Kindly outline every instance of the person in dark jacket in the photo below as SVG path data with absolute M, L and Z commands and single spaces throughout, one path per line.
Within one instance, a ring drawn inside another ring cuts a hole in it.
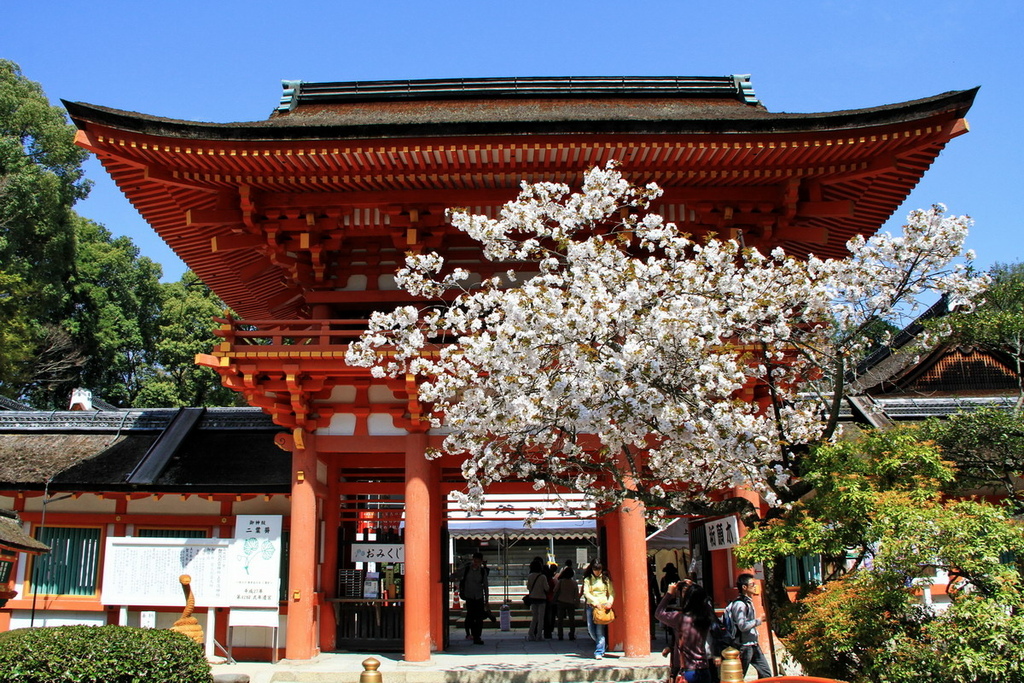
M 662 570 L 664 573 L 660 583 L 660 590 L 662 594 L 666 593 L 669 586 L 680 581 L 680 577 L 677 567 L 672 563 L 667 563 Z
M 564 626 L 568 621 L 569 640 L 575 640 L 575 617 L 576 609 L 579 599 L 579 588 L 574 576 L 574 571 L 571 566 L 565 566 L 559 575 L 555 591 L 555 599 L 557 614 L 558 639 L 562 640 L 564 636 Z
M 450 576 L 449 580 L 459 582 L 459 592 L 466 604 L 466 626 L 467 636 L 471 637 L 475 644 L 483 644 L 482 635 L 482 630 L 487 607 L 488 592 L 487 569 L 483 560 L 482 553 L 477 552 L 472 555 L 470 563 L 457 570 Z
M 526 587 L 531 611 L 531 620 L 527 640 L 532 641 L 541 641 L 543 638 L 544 622 L 547 604 L 547 596 L 549 588 L 549 580 L 543 560 L 539 556 L 533 558 L 530 564 Z

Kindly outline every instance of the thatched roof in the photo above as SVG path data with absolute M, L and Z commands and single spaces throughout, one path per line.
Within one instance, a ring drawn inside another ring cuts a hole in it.
M 176 433 L 170 426 L 176 411 L 135 411 L 109 415 L 73 413 L 20 413 L 6 420 L 0 418 L 0 490 L 38 490 L 82 492 L 133 491 L 180 493 L 281 493 L 290 491 L 290 456 L 275 446 L 274 435 L 281 430 L 258 412 L 242 409 L 213 409 L 187 429 Z M 163 449 L 152 477 L 142 484 L 127 481 L 141 463 L 152 462 L 156 448 Z
M 21 520 L 16 512 L 0 508 L 0 549 L 10 549 L 22 552 L 37 553 L 44 553 L 50 550 L 49 546 L 43 544 L 27 535 L 22 531 Z
M 155 439 L 155 435 L 134 435 L 94 434 L 50 432 L 46 433 L 14 433 L 0 434 L 0 485 L 11 487 L 43 483 L 77 464 L 102 454 L 108 454 L 124 464 L 136 462 L 144 454 Z

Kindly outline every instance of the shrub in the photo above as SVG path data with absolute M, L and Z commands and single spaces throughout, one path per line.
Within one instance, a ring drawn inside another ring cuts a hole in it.
M 170 631 L 118 626 L 65 626 L 18 630 L 0 634 L 0 683 L 147 683 L 169 681 L 176 683 L 211 683 L 212 676 L 202 647 L 182 634 Z

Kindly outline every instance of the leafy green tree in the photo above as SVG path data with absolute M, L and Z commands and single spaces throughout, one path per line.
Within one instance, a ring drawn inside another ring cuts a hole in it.
M 1020 478 L 1024 470 L 1024 416 L 1020 413 L 991 408 L 982 410 L 958 413 L 945 420 L 931 419 L 922 424 L 922 436 L 936 442 L 946 459 L 952 461 L 956 468 L 956 480 L 947 490 L 954 494 L 975 493 L 994 494 L 1005 498 L 1015 514 L 1024 513 L 1024 493 L 1021 489 Z
M 115 237 L 103 226 L 84 218 L 75 219 L 76 237 L 75 269 L 69 287 L 72 306 L 66 325 L 86 359 L 79 373 L 70 382 L 91 388 L 106 400 L 118 405 L 132 406 L 151 370 L 155 359 L 158 325 L 163 295 L 160 282 L 161 267 L 142 255 L 129 237 Z M 73 387 L 64 385 L 63 398 Z
M 0 351 L 0 390 L 10 394 L 11 384 L 17 385 L 32 369 L 25 362 L 41 353 L 54 325 L 60 322 L 67 300 L 66 284 L 72 270 L 74 258 L 73 203 L 87 195 L 89 184 L 83 177 L 82 165 L 88 153 L 74 145 L 74 127 L 69 124 L 62 109 L 50 105 L 39 84 L 25 78 L 17 64 L 0 59 L 0 315 L 0 327 L 4 327 L 5 344 Z
M 1024 679 L 1024 664 L 1015 645 L 1024 640 L 1024 578 L 1021 565 L 1007 558 L 1024 558 L 1024 530 L 999 506 L 972 500 L 948 499 L 942 492 L 956 476 L 936 445 L 923 439 L 915 428 L 905 427 L 883 432 L 869 432 L 861 439 L 818 448 L 808 456 L 806 476 L 816 483 L 815 494 L 794 504 L 784 515 L 750 532 L 736 552 L 740 563 L 775 562 L 783 555 L 822 554 L 839 578 L 812 592 L 779 617 L 775 628 L 786 635 L 788 648 L 810 674 L 857 682 L 883 683 L 926 680 L 947 683 L 1018 681 Z M 921 593 L 941 571 L 950 575 L 950 603 L 943 610 L 926 604 Z
M 72 387 L 83 386 L 115 405 L 179 406 L 232 404 L 236 396 L 222 388 L 214 372 L 194 365 L 194 354 L 207 351 L 214 342 L 212 316 L 221 313 L 224 305 L 189 272 L 179 283 L 160 284 L 160 266 L 142 255 L 129 238 L 113 236 L 105 227 L 78 215 L 71 207 L 89 191 L 81 166 L 88 153 L 74 144 L 74 127 L 69 124 L 62 109 L 50 105 L 40 85 L 27 79 L 15 63 L 0 59 L 0 392 L 44 408 L 64 408 Z
M 995 264 L 989 272 L 992 282 L 984 297 L 983 303 L 970 313 L 954 313 L 948 320 L 952 327 L 954 341 L 972 344 L 1009 357 L 1014 366 L 1018 384 L 1018 395 L 1017 412 L 1024 410 L 1024 263 L 1017 262 L 1012 264 Z
M 222 315 L 226 309 L 223 303 L 192 271 L 187 271 L 177 283 L 164 283 L 155 350 L 155 366 L 144 384 L 136 402 L 138 407 L 161 406 L 203 406 L 238 405 L 240 398 L 236 393 L 223 387 L 217 374 L 208 368 L 197 366 L 194 361 L 196 353 L 208 353 L 216 341 L 214 317 Z
M 7 274 L 0 270 L 0 392 L 4 389 L 5 383 L 18 376 L 21 370 L 21 362 L 31 356 L 34 333 L 32 321 L 21 314 L 21 302 L 25 296 L 25 283 L 19 276 Z

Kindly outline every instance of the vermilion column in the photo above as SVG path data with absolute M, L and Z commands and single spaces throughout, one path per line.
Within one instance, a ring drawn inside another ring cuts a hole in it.
M 432 651 L 439 651 L 443 649 L 445 628 L 443 602 L 448 599 L 446 582 L 447 570 L 442 567 L 442 550 L 441 533 L 444 523 L 442 516 L 444 508 L 440 477 L 440 462 L 435 460 L 429 462 L 431 468 L 429 493 L 431 502 L 429 527 L 430 535 L 430 565 L 434 573 L 430 588 L 431 600 L 431 631 Z M 444 553 L 445 559 L 448 553 Z
M 621 611 L 616 612 L 623 620 L 623 649 L 626 657 L 645 657 L 650 655 L 651 636 L 650 631 L 650 612 L 647 564 L 646 532 L 644 506 L 640 501 L 628 500 L 617 509 L 619 532 L 621 577 L 617 587 L 621 595 Z
M 431 566 L 430 530 L 431 516 L 431 485 L 432 463 L 425 458 L 427 435 L 422 433 L 410 433 L 407 438 L 405 460 L 405 522 L 404 657 L 406 661 L 417 662 L 429 661 L 431 649 L 431 597 L 434 587 L 434 572 Z
M 328 493 L 323 514 L 326 539 L 325 538 L 323 564 L 321 568 L 320 591 L 327 598 L 335 598 L 337 589 L 338 547 L 338 529 L 340 525 L 340 496 L 338 492 L 338 473 L 336 465 L 328 466 Z M 332 603 L 324 601 L 319 615 L 320 631 L 319 641 L 320 649 L 330 651 L 336 649 L 337 619 Z
M 740 573 L 748 572 L 754 573 L 751 568 L 740 566 L 735 560 L 731 548 L 726 551 L 730 560 L 732 572 L 732 585 L 727 592 L 730 602 L 738 593 L 734 584 Z M 757 493 L 745 487 L 737 487 L 733 489 L 733 496 L 748 499 L 756 508 L 761 506 L 761 498 Z M 768 624 L 763 622 L 758 628 L 759 642 L 762 652 L 769 653 L 769 646 Z M 760 594 L 753 599 L 756 615 L 762 618 L 765 614 L 765 605 L 764 586 L 762 582 Z M 739 524 L 739 534 L 741 539 L 746 534 L 747 528 L 740 519 Z
M 286 658 L 301 660 L 314 658 L 319 652 L 316 640 L 318 634 L 316 595 L 315 589 L 317 558 L 317 504 L 315 490 L 317 471 L 317 456 L 314 434 L 305 434 L 303 439 L 297 439 L 292 451 L 291 522 L 289 571 L 288 610 L 288 624 L 286 642 Z

